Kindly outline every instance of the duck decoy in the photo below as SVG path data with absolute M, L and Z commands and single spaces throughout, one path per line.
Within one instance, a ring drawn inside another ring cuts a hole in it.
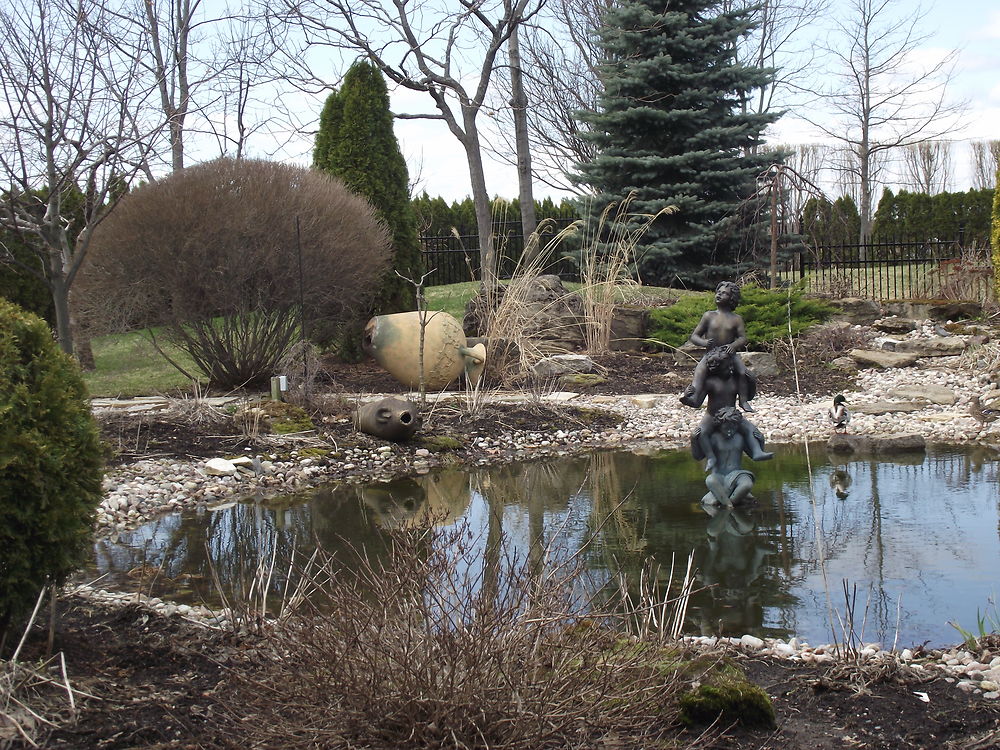
M 847 426 L 851 419 L 851 415 L 846 403 L 846 399 L 841 393 L 834 397 L 832 406 L 828 412 L 829 418 L 836 432 L 846 432 Z

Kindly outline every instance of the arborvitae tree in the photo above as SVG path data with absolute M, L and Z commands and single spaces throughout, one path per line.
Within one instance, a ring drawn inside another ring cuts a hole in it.
M 823 247 L 856 244 L 860 221 L 857 205 L 850 196 L 842 196 L 832 203 L 826 198 L 813 198 L 807 201 L 803 209 L 802 222 L 802 232 L 808 245 Z
M 737 43 L 751 28 L 748 9 L 718 12 L 719 4 L 713 0 L 624 0 L 611 6 L 598 33 L 604 58 L 598 74 L 604 87 L 596 113 L 580 114 L 599 153 L 592 161 L 577 166 L 576 180 L 594 189 L 593 205 L 583 208 L 595 218 L 610 204 L 619 204 L 633 194 L 631 214 L 655 214 L 668 205 L 678 208 L 675 214 L 660 216 L 640 240 L 641 276 L 648 283 L 710 287 L 722 278 L 731 278 L 739 272 L 738 252 L 742 242 L 738 216 L 740 203 L 755 191 L 755 178 L 764 170 L 773 155 L 750 153 L 762 142 L 761 132 L 779 116 L 743 111 L 750 94 L 771 80 L 772 71 L 734 61 Z
M 992 246 L 992 264 L 994 271 L 994 299 L 1000 299 L 1000 169 L 998 169 L 994 197 L 992 212 L 991 242 Z
M 0 296 L 41 317 L 52 327 L 55 323 L 55 314 L 51 292 L 44 278 L 46 270 L 41 258 L 35 249 L 24 236 L 5 230 L 0 230 Z
M 368 200 L 392 232 L 393 250 L 392 268 L 403 276 L 418 280 L 423 272 L 416 220 L 410 201 L 407 168 L 394 134 L 388 94 L 384 79 L 377 67 L 362 61 L 354 64 L 346 75 L 339 93 L 331 94 L 324 107 L 314 153 L 315 166 L 341 179 L 350 189 Z M 374 312 L 389 313 L 415 309 L 415 292 L 413 286 L 392 272 L 385 277 Z
M 993 189 L 963 192 L 944 192 L 933 195 L 903 191 L 895 194 L 886 189 L 878 205 L 872 237 L 879 241 L 888 241 L 896 239 L 918 242 L 933 240 L 962 242 L 963 247 L 985 247 L 989 241 L 989 219 L 993 198 Z
M 318 131 L 316 135 L 313 156 L 313 167 L 322 171 L 335 173 L 335 157 L 343 116 L 343 106 L 342 99 L 338 91 L 334 90 L 328 97 L 321 112 Z

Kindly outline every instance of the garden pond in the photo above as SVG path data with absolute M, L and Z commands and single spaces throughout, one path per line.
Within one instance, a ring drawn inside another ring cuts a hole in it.
M 852 599 L 854 626 L 864 640 L 899 646 L 952 644 L 962 639 L 952 621 L 975 633 L 979 618 L 1000 619 L 994 604 L 1000 559 L 1000 454 L 990 448 L 930 449 L 925 453 L 858 458 L 829 455 L 822 447 L 780 447 L 773 461 L 754 464 L 756 504 L 735 510 L 706 508 L 700 501 L 705 492 L 702 468 L 685 452 L 605 452 L 470 470 L 442 469 L 420 477 L 364 486 L 337 484 L 276 498 L 248 498 L 241 502 L 169 515 L 95 544 L 89 574 L 102 576 L 100 586 L 153 594 L 181 602 L 218 604 L 213 580 L 216 576 L 231 597 L 241 595 L 262 559 L 287 560 L 291 552 L 307 555 L 317 540 L 328 552 L 359 545 L 375 556 L 384 553 L 386 530 L 414 525 L 428 512 L 440 528 L 463 524 L 481 551 L 500 538 L 525 559 L 545 547 L 582 552 L 590 581 L 614 581 L 620 572 L 635 579 L 650 558 L 663 571 L 684 566 L 693 551 L 696 589 L 690 600 L 684 633 L 788 638 L 794 635 L 815 645 L 843 637 L 837 621 L 848 609 L 845 587 Z

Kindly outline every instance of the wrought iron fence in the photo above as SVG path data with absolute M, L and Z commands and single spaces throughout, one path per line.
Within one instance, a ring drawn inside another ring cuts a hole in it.
M 859 297 L 879 300 L 898 299 L 955 299 L 983 301 L 993 297 L 993 272 L 988 249 L 963 247 L 955 241 L 927 240 L 923 241 L 883 241 L 860 244 L 823 246 L 797 253 L 786 266 L 782 281 L 801 281 L 807 291 L 839 297 Z
M 449 234 L 420 237 L 425 268 L 432 271 L 427 280 L 427 286 L 432 286 L 481 280 L 481 267 L 478 234 L 467 235 Z M 511 278 L 523 254 L 525 243 L 519 222 L 499 222 L 494 225 L 494 241 L 499 261 L 498 275 L 502 278 Z M 567 280 L 576 280 L 569 263 L 555 258 L 544 270 L 551 273 L 557 273 Z M 573 218 L 548 219 L 549 225 L 555 232 L 572 223 Z
M 994 297 L 992 264 L 989 249 L 963 246 L 961 242 L 938 240 L 893 240 L 872 242 L 866 245 L 850 244 L 821 246 L 794 253 L 779 274 L 783 283 L 801 282 L 809 292 L 840 297 L 859 297 L 879 300 L 900 299 L 944 299 L 985 301 Z M 425 268 L 434 270 L 428 279 L 428 286 L 481 280 L 478 235 L 446 235 L 421 237 Z M 497 225 L 495 235 L 500 262 L 499 273 L 501 278 L 510 278 L 525 248 L 519 222 L 506 222 Z M 546 270 L 571 281 L 577 280 L 572 264 L 556 259 Z

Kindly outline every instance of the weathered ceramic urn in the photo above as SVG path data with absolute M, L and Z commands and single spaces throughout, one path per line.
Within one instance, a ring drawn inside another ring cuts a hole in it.
M 410 401 L 393 397 L 389 397 L 365 404 L 357 410 L 354 417 L 355 427 L 362 432 L 384 439 L 397 442 L 408 440 L 418 428 L 421 421 L 417 406 Z
M 485 346 L 481 343 L 469 348 L 462 325 L 450 314 L 428 310 L 424 330 L 424 385 L 431 390 L 441 390 L 464 373 L 472 385 L 476 384 L 485 366 L 486 356 Z M 366 325 L 363 344 L 365 351 L 406 388 L 417 389 L 420 384 L 420 312 L 413 311 L 373 317 Z

